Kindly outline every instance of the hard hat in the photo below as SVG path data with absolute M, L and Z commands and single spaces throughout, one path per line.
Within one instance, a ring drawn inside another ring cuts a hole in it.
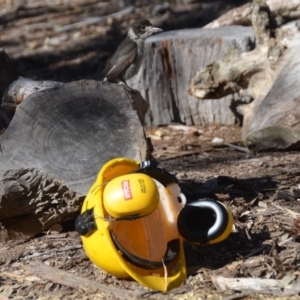
M 126 278 L 130 277 L 146 287 L 164 292 L 181 285 L 186 279 L 186 269 L 182 238 L 177 230 L 177 217 L 186 200 L 180 189 L 174 176 L 152 164 L 140 164 L 136 161 L 124 158 L 117 158 L 106 163 L 100 171 L 96 181 L 90 189 L 83 203 L 81 215 L 76 218 L 75 229 L 80 233 L 86 254 L 95 265 L 115 276 L 121 278 Z

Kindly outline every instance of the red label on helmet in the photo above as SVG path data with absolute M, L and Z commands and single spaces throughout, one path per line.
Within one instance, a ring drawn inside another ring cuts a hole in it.
M 125 200 L 129 200 L 132 199 L 132 195 L 130 187 L 130 183 L 129 180 L 125 180 L 123 181 L 122 182 L 122 187 L 124 198 Z

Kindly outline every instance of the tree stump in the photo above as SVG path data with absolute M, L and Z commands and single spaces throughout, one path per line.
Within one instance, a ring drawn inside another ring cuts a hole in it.
M 0 49 L 0 106 L 1 104 L 2 97 L 5 91 L 12 82 L 17 79 L 17 74 L 13 64 L 8 56 L 5 51 Z M 8 111 L 0 107 L 0 130 L 7 127 L 9 124 L 13 116 L 14 112 L 12 111 Z
M 115 84 L 84 80 L 65 84 L 56 84 L 50 89 L 43 90 L 48 84 L 42 85 L 38 82 L 28 80 L 27 83 L 41 87 L 41 91 L 33 93 L 23 99 L 19 105 L 12 100 L 12 106 L 16 107 L 15 115 L 9 126 L 0 138 L 0 242 L 32 236 L 58 223 L 74 218 L 80 211 L 84 196 L 94 181 L 100 169 L 108 160 L 118 157 L 127 157 L 138 160 L 149 159 L 151 154 L 151 145 L 145 135 L 142 125 L 148 105 L 138 92 L 125 89 Z M 22 86 L 23 78 L 18 83 L 11 85 L 12 88 Z
M 234 26 L 214 29 L 196 29 L 172 31 L 153 36 L 146 40 L 145 47 L 145 56 L 139 73 L 128 82 L 129 86 L 139 90 L 145 99 L 149 102 L 150 108 L 146 118 L 146 125 L 167 124 L 174 122 L 184 123 L 188 125 L 195 124 L 207 124 L 212 123 L 233 124 L 236 122 L 236 118 L 230 107 L 232 102 L 232 96 L 224 97 L 217 101 L 208 98 L 204 101 L 200 101 L 187 93 L 188 88 L 192 78 L 201 67 L 205 67 L 213 62 L 226 56 L 228 48 L 233 47 L 238 47 L 243 51 L 248 51 L 252 50 L 254 42 L 252 29 L 240 26 Z

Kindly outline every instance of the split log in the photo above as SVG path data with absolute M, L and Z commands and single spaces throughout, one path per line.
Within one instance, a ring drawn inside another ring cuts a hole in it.
M 228 48 L 238 46 L 241 51 L 248 51 L 252 50 L 254 42 L 252 29 L 240 26 L 234 26 L 232 27 L 223 27 L 215 29 L 195 29 L 172 31 L 153 36 L 146 40 L 145 47 L 145 56 L 141 67 L 138 74 L 128 82 L 129 86 L 137 89 L 149 103 L 150 107 L 149 112 L 146 117 L 146 121 L 147 125 L 161 124 L 168 124 L 172 122 L 177 122 L 184 123 L 188 125 L 195 124 L 206 124 L 213 123 L 234 124 L 237 120 L 230 107 L 233 99 L 231 95 L 218 100 L 218 101 L 213 100 L 200 101 L 186 92 L 192 78 L 198 69 L 226 56 Z
M 145 101 L 138 92 L 128 92 L 121 86 L 114 84 L 84 80 L 76 82 L 68 83 L 54 88 L 31 94 L 18 107 L 11 123 L 0 139 L 1 148 L 0 157 L 0 179 L 7 170 L 34 167 L 43 172 L 50 173 L 58 179 L 64 181 L 67 186 L 79 194 L 85 195 L 103 164 L 110 159 L 116 157 L 128 157 L 139 160 L 143 160 L 149 157 L 149 149 L 141 123 L 147 108 Z

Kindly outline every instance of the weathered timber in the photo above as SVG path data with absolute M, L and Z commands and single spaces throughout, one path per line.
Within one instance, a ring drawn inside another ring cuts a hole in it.
M 130 299 L 140 296 L 138 292 L 129 290 L 129 291 L 119 288 L 111 286 L 108 286 L 103 283 L 86 278 L 75 275 L 64 270 L 48 266 L 42 262 L 38 261 L 30 264 L 25 267 L 26 272 L 30 274 L 38 277 L 42 279 L 77 289 L 81 289 L 85 291 L 96 290 L 99 292 L 105 292 L 111 294 L 116 297 L 124 299 Z
M 159 124 L 167 124 L 173 122 L 180 122 L 188 125 L 195 124 L 221 123 L 226 124 L 234 124 L 237 120 L 230 107 L 234 98 L 230 95 L 216 101 L 213 99 L 206 99 L 206 101 L 200 101 L 186 92 L 192 78 L 200 68 L 208 65 L 226 56 L 228 48 L 233 47 L 237 47 L 242 51 L 250 51 L 253 47 L 253 34 L 252 29 L 240 26 L 234 26 L 214 29 L 196 29 L 172 31 L 153 36 L 146 40 L 145 47 L 145 56 L 141 67 L 138 74 L 128 82 L 128 85 L 139 90 L 145 99 L 149 102 L 150 108 L 146 118 L 146 124 L 150 125 Z
M 54 88 L 31 94 L 18 106 L 14 117 L 11 123 L 0 139 L 1 148 L 0 155 L 0 179 L 7 170 L 15 170 L 34 167 L 43 172 L 48 173 L 65 183 L 67 187 L 79 194 L 85 195 L 103 164 L 110 159 L 116 157 L 127 157 L 139 160 L 143 160 L 149 157 L 149 147 L 141 123 L 147 109 L 147 104 L 138 92 L 129 92 L 121 86 L 114 84 L 83 80 L 61 85 Z
M 11 171 L 8 171 L 4 173 L 0 182 L 0 242 L 4 242 L 8 240 L 19 239 L 26 237 L 31 237 L 44 230 L 48 230 L 51 226 L 73 218 L 79 213 L 84 198 L 71 190 L 61 181 L 48 174 L 33 168 L 25 168 Z

